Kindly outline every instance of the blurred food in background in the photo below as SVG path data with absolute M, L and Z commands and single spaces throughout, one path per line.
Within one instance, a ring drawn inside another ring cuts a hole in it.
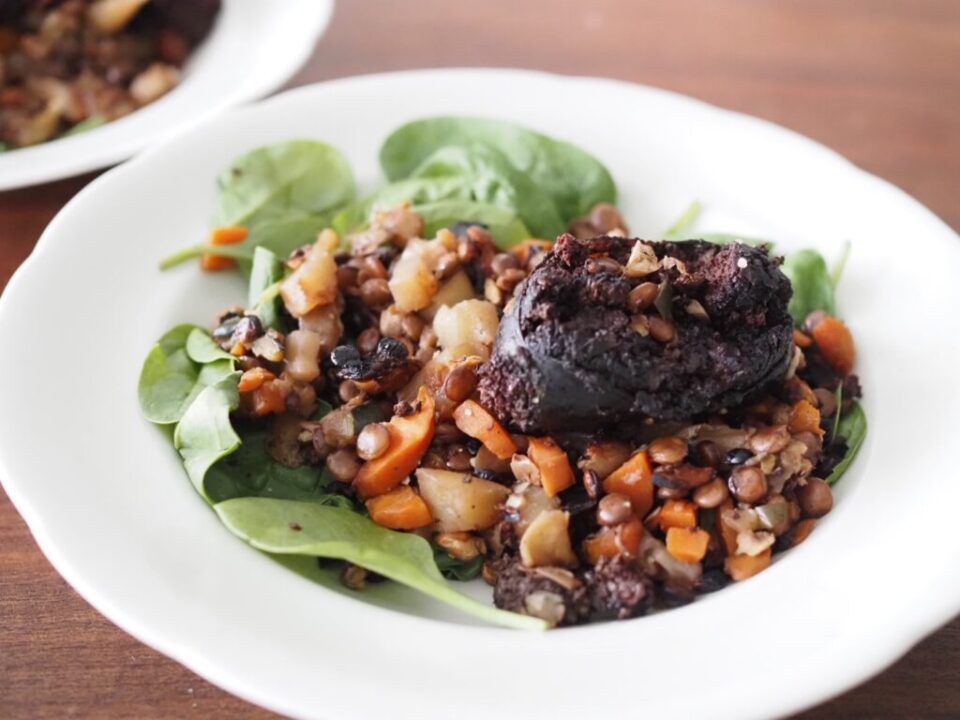
M 219 0 L 0 0 L 0 151 L 38 144 L 58 137 L 88 130 L 126 115 L 162 97 L 179 84 L 184 63 L 209 32 L 220 8 Z

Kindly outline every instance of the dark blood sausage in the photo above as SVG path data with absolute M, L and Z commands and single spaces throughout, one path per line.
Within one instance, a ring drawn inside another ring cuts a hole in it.
M 566 234 L 558 239 L 554 250 L 516 291 L 513 305 L 504 314 L 490 363 L 482 368 L 479 386 L 482 403 L 511 428 L 524 432 L 589 431 L 652 418 L 659 420 L 684 419 L 736 405 L 772 382 L 784 379 L 792 357 L 792 321 L 786 309 L 791 296 L 790 282 L 779 270 L 780 259 L 770 257 L 765 249 L 741 244 L 718 245 L 699 240 L 676 242 L 650 242 L 662 267 L 646 277 L 629 278 L 622 273 L 637 239 L 606 237 L 580 241 Z M 644 319 L 629 309 L 629 292 L 645 281 L 669 285 L 652 306 L 641 311 L 662 327 L 661 312 L 673 327 L 673 338 L 663 342 L 663 333 L 643 334 Z

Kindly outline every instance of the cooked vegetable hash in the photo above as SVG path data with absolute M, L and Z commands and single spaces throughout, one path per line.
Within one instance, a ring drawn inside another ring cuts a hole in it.
M 865 433 L 852 336 L 834 308 L 835 277 L 818 254 L 806 250 L 781 261 L 769 245 L 689 232 L 695 210 L 658 242 L 629 236 L 608 171 L 582 150 L 515 126 L 486 120 L 439 118 L 405 125 L 388 138 L 380 158 L 391 184 L 366 199 L 356 200 L 349 168 L 335 149 L 303 141 L 257 150 L 238 160 L 221 178 L 221 200 L 211 240 L 172 257 L 167 266 L 198 256 L 205 271 L 238 269 L 250 277 L 248 302 L 222 312 L 210 330 L 179 325 L 160 341 L 144 364 L 139 397 L 148 420 L 177 426 L 173 438 L 195 486 L 232 531 L 262 550 L 342 561 L 342 582 L 356 590 L 381 577 L 391 578 L 494 622 L 526 628 L 636 617 L 652 609 L 681 605 L 767 569 L 777 554 L 804 541 L 833 504 L 831 486 L 848 466 Z M 497 611 L 452 590 L 443 580 L 479 577 L 490 585 Z
M 53 0 L 0 0 L 0 149 L 18 148 L 44 142 L 62 135 L 84 131 L 122 117 L 166 94 L 180 82 L 182 66 L 194 48 L 208 33 L 219 7 L 219 0 Z

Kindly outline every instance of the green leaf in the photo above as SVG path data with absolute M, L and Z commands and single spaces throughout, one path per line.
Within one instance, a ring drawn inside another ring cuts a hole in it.
M 162 261 L 159 268 L 165 270 L 201 256 L 207 252 L 237 260 L 243 270 L 251 267 L 256 247 L 264 247 L 283 259 L 295 249 L 315 241 L 319 232 L 331 225 L 331 215 L 320 215 L 298 216 L 267 221 L 251 230 L 245 241 L 239 244 L 213 247 L 207 244 L 197 245 L 180 251 Z
M 566 222 L 585 214 L 598 202 L 616 203 L 616 186 L 609 172 L 597 159 L 571 144 L 559 141 L 515 124 L 491 119 L 455 117 L 438 117 L 411 122 L 395 130 L 385 141 L 380 152 L 381 165 L 388 179 L 394 181 L 408 177 L 427 158 L 445 145 L 462 147 L 482 143 L 496 148 L 506 156 L 510 163 L 553 199 L 562 219 Z
M 211 386 L 204 388 L 186 410 L 174 433 L 174 445 L 182 457 L 187 474 L 197 491 L 210 502 L 204 480 L 208 470 L 218 461 L 238 449 L 242 440 L 232 427 L 229 415 L 239 404 L 239 393 L 237 387 L 241 372 L 232 372 Z
M 196 363 L 205 364 L 214 362 L 218 360 L 225 360 L 234 361 L 234 357 L 220 348 L 213 340 L 209 333 L 201 328 L 195 327 L 188 336 L 185 348 L 188 357 Z
M 482 555 L 468 561 L 458 560 L 440 548 L 434 548 L 434 558 L 438 568 L 443 576 L 449 580 L 468 581 L 475 579 L 481 574 L 485 559 Z
M 331 486 L 335 486 L 335 481 L 325 468 L 307 465 L 291 468 L 281 464 L 272 457 L 268 448 L 271 433 L 263 428 L 240 433 L 241 443 L 235 451 L 221 458 L 207 470 L 203 480 L 204 495 L 213 503 L 233 498 L 254 496 L 298 500 L 327 501 Z
M 279 257 L 272 251 L 265 247 L 261 246 L 255 248 L 253 258 L 248 290 L 248 306 L 260 319 L 262 325 L 266 328 L 281 330 L 281 314 L 279 300 L 279 283 L 283 277 L 283 265 Z M 267 292 L 273 288 L 275 292 Z
M 522 221 L 508 211 L 492 205 L 463 201 L 452 200 L 413 206 L 413 211 L 421 215 L 425 223 L 424 236 L 433 237 L 438 230 L 452 226 L 460 222 L 474 222 L 486 225 L 493 236 L 498 247 L 505 250 L 531 237 L 531 234 Z
M 827 484 L 833 485 L 845 473 L 856 456 L 865 438 L 867 431 L 867 423 L 866 416 L 860 404 L 854 402 L 842 417 L 837 425 L 836 435 L 844 439 L 847 446 L 846 454 L 826 479 Z
M 683 239 L 686 232 L 696 221 L 701 213 L 702 207 L 698 201 L 693 201 L 687 208 L 681 216 L 664 232 L 663 237 L 666 240 L 676 240 Z
M 223 360 L 202 366 L 190 359 L 187 348 L 189 339 L 194 332 L 205 333 L 198 327 L 186 324 L 175 327 L 161 338 L 148 355 L 141 370 L 138 386 L 138 398 L 142 414 L 149 421 L 158 424 L 170 424 L 178 422 L 194 400 L 204 388 L 216 382 L 233 371 L 233 360 Z
M 61 137 L 68 137 L 81 134 L 105 125 L 108 121 L 106 117 L 102 115 L 91 115 L 90 117 L 76 124 L 61 135 Z
M 322 142 L 306 140 L 296 140 L 258 148 L 238 158 L 219 178 L 220 195 L 215 222 L 215 227 L 243 226 L 252 230 L 267 221 L 287 220 L 293 217 L 314 216 L 352 201 L 355 196 L 355 185 L 348 162 L 338 150 Z
M 471 200 L 497 206 L 519 217 L 536 236 L 551 239 L 564 232 L 566 225 L 552 198 L 526 175 L 513 167 L 505 155 L 496 148 L 485 144 L 477 143 L 471 145 L 442 147 L 425 159 L 411 174 L 411 178 L 435 178 L 462 177 L 471 193 Z
M 696 238 L 718 244 L 728 244 L 737 242 L 753 246 L 767 245 L 771 250 L 775 244 L 768 240 L 729 233 L 697 233 Z
M 831 315 L 836 315 L 833 283 L 823 257 L 816 251 L 807 249 L 788 255 L 784 262 L 781 269 L 791 282 L 793 293 L 788 309 L 798 328 L 812 311 L 822 310 Z
M 275 554 L 315 556 L 342 560 L 355 564 L 419 591 L 464 612 L 486 621 L 517 629 L 546 629 L 546 623 L 536 618 L 500 610 L 459 593 L 447 584 L 436 565 L 432 548 L 428 541 L 416 535 L 388 530 L 380 527 L 367 518 L 349 510 L 308 502 L 259 498 L 237 498 L 217 504 L 214 509 L 231 532 L 260 550 Z
M 831 273 L 831 283 L 835 291 L 838 286 L 841 278 L 850 254 L 851 248 L 851 243 L 848 239 L 844 243 L 839 257 Z
M 362 229 L 368 225 L 374 211 L 393 208 L 407 201 L 413 205 L 430 203 L 445 200 L 471 200 L 471 192 L 464 177 L 460 176 L 437 178 L 412 178 L 388 184 L 365 199 L 351 203 L 337 213 L 332 221 L 332 228 L 342 235 Z

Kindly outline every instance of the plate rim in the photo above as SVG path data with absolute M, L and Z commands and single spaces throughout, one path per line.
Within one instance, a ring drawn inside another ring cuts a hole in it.
M 533 81 L 599 83 L 626 90 L 657 95 L 713 113 L 717 113 L 773 130 L 796 143 L 803 143 L 807 150 L 827 156 L 834 162 L 840 160 L 846 168 L 884 192 L 895 194 L 896 198 L 958 240 L 957 233 L 923 204 L 892 183 L 862 169 L 835 151 L 801 133 L 755 116 L 719 107 L 699 99 L 661 88 L 621 80 L 507 68 L 441 68 L 365 74 L 300 86 L 251 105 L 233 108 L 214 117 L 208 117 L 179 132 L 176 136 L 227 120 L 233 115 L 255 111 L 265 106 L 282 103 L 292 96 L 311 94 L 319 88 L 368 82 L 377 83 L 435 74 L 477 76 L 524 77 Z M 274 711 L 296 715 L 296 709 L 284 704 L 268 693 L 257 692 L 242 685 L 228 668 L 219 666 L 202 648 L 184 646 L 164 635 L 163 631 L 141 626 L 136 618 L 110 599 L 109 594 L 86 582 L 81 571 L 73 567 L 67 555 L 48 534 L 40 509 L 32 505 L 25 487 L 8 472 L 5 445 L 0 442 L 0 480 L 12 503 L 26 523 L 43 554 L 76 592 L 113 623 L 135 638 L 238 697 Z M 816 693 L 805 698 L 795 697 L 777 705 L 776 715 L 797 712 L 818 704 L 868 679 L 895 661 L 921 640 L 960 612 L 960 594 L 945 593 L 935 602 L 930 598 L 922 618 L 905 618 L 899 627 L 893 628 L 872 646 L 869 659 L 861 656 L 856 668 L 820 684 Z M 161 142 L 93 180 L 65 205 L 46 228 L 30 255 L 12 275 L 0 299 L 0 328 L 11 304 L 8 299 L 26 279 L 41 255 L 47 251 L 66 211 L 98 188 L 108 178 L 149 161 L 153 156 L 164 153 L 171 138 Z M 409 618 L 413 622 L 437 624 L 433 619 Z M 572 628 L 563 633 L 583 632 L 585 628 Z M 476 632 L 489 632 L 485 627 Z

